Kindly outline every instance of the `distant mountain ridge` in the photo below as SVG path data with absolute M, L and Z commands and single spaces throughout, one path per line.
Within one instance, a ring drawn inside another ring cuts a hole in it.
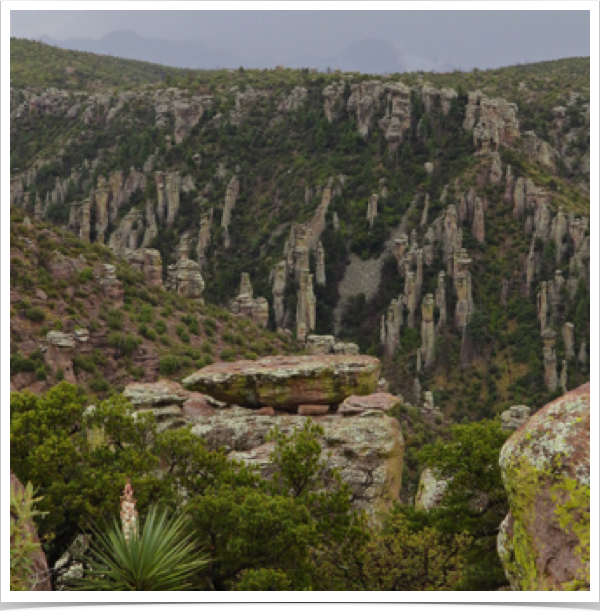
M 113 31 L 99 39 L 75 37 L 59 40 L 45 35 L 38 38 L 41 42 L 61 48 L 145 61 L 179 68 L 198 69 L 235 68 L 242 66 L 246 68 L 274 68 L 280 64 L 290 68 L 312 67 L 322 70 L 338 68 L 347 71 L 357 71 L 365 73 L 401 72 L 410 68 L 403 54 L 389 42 L 377 39 L 366 39 L 353 41 L 338 53 L 326 56 L 313 55 L 309 53 L 286 59 L 267 56 L 256 58 L 244 57 L 231 53 L 225 49 L 210 48 L 197 41 L 189 40 L 177 41 L 158 38 L 145 37 L 129 30 Z M 450 65 L 444 65 L 443 69 L 451 69 Z
M 55 39 L 48 36 L 41 36 L 40 41 L 65 49 L 70 49 L 146 61 L 163 65 L 184 68 L 237 68 L 244 62 L 241 58 L 221 49 L 211 49 L 196 41 L 175 41 L 141 36 L 132 31 L 123 30 L 110 33 L 97 40 L 93 39 L 75 37 L 64 40 Z

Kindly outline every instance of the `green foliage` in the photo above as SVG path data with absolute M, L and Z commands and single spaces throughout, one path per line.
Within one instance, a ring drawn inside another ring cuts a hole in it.
M 142 502 L 161 485 L 152 474 L 158 465 L 157 458 L 150 452 L 149 443 L 155 434 L 155 427 L 150 416 L 146 415 L 133 419 L 133 409 L 123 397 L 115 396 L 97 405 L 95 410 L 86 411 L 87 400 L 73 385 L 62 382 L 40 397 L 27 392 L 11 393 L 11 468 L 21 481 L 30 481 L 42 497 L 37 507 L 48 514 L 42 520 L 36 520 L 39 536 L 47 539 L 46 549 L 50 566 L 55 562 L 82 527 L 114 511 L 116 501 L 128 477 L 132 478 L 138 497 Z M 88 432 L 95 428 L 102 428 L 110 444 L 92 448 L 88 442 Z
M 140 533 L 134 533 L 129 540 L 124 535 L 121 524 L 115 519 L 112 523 L 101 528 L 97 526 L 93 531 L 90 559 L 86 561 L 85 578 L 73 579 L 69 589 L 77 590 L 112 591 L 174 591 L 190 589 L 195 575 L 207 562 L 194 540 L 194 535 L 189 529 L 188 521 L 184 515 L 175 515 L 169 518 L 167 511 L 159 511 L 156 506 L 151 506 Z
M 160 359 L 159 364 L 159 372 L 163 375 L 169 376 L 174 374 L 178 372 L 181 367 L 181 362 L 180 358 L 174 355 L 167 355 Z
M 505 584 L 506 579 L 496 552 L 496 539 L 500 523 L 508 512 L 508 503 L 501 477 L 499 462 L 500 449 L 510 434 L 502 430 L 498 420 L 461 425 L 454 425 L 451 429 L 451 438 L 448 442 L 440 441 L 423 449 L 420 457 L 423 465 L 427 465 L 449 483 L 438 508 L 431 510 L 427 514 L 407 510 L 406 514 L 416 523 L 427 524 L 450 536 L 467 533 L 473 540 L 465 553 L 468 565 L 461 583 L 461 589 L 495 589 Z

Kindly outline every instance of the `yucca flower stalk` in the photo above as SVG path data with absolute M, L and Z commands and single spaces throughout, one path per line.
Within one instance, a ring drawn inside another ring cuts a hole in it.
M 133 491 L 129 477 L 121 498 L 121 510 L 120 514 L 123 533 L 125 540 L 128 541 L 133 537 L 137 537 L 138 531 L 138 513 L 135 509 L 136 500 L 133 497 Z

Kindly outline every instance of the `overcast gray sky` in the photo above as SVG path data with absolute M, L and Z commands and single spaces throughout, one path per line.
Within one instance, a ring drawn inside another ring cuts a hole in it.
M 194 41 L 206 48 L 233 56 L 249 67 L 274 63 L 291 64 L 321 60 L 340 63 L 343 69 L 366 69 L 378 61 L 384 71 L 394 67 L 394 61 L 400 70 L 443 70 L 455 68 L 469 69 L 473 67 L 487 68 L 571 56 L 586 56 L 590 54 L 590 11 L 436 11 L 313 11 L 261 11 L 257 10 L 211 11 L 18 11 L 11 11 L 11 36 L 32 38 L 46 36 L 61 40 L 75 37 L 97 39 L 117 30 L 129 30 L 141 36 L 181 41 Z

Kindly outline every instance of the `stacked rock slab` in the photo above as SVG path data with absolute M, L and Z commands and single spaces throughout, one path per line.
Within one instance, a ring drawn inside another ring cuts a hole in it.
M 147 282 L 151 286 L 162 287 L 162 259 L 159 251 L 154 249 L 141 248 L 131 253 L 127 256 L 127 260 L 133 269 L 144 274 Z
M 137 413 L 153 412 L 159 431 L 178 428 L 184 425 L 186 420 L 184 414 L 183 405 L 189 397 L 190 393 L 184 390 L 179 384 L 166 380 L 162 380 L 152 383 L 139 383 L 129 384 L 122 394 L 131 402 Z
M 337 405 L 350 395 L 368 395 L 375 391 L 379 379 L 380 363 L 376 358 L 358 355 L 316 355 L 289 357 L 269 357 L 253 361 L 241 361 L 234 363 L 218 363 L 205 368 L 183 380 L 182 384 L 189 390 L 201 392 L 225 402 L 251 408 L 267 406 L 294 413 L 301 404 Z
M 327 469 L 338 469 L 344 483 L 348 484 L 352 491 L 353 503 L 356 508 L 371 511 L 388 507 L 399 498 L 403 460 L 404 442 L 398 421 L 382 412 L 368 411 L 353 418 L 343 418 L 338 415 L 328 414 L 317 416 L 318 422 L 324 432 L 320 442 Z M 283 434 L 291 434 L 295 428 L 302 428 L 305 421 L 304 416 L 260 414 L 256 411 L 235 406 L 229 409 L 219 410 L 212 416 L 200 418 L 192 429 L 192 433 L 202 438 L 209 447 L 222 448 L 229 452 L 229 457 L 258 468 L 265 478 L 273 474 L 274 467 L 270 457 L 274 444 L 266 439 L 268 434 L 276 425 Z
M 338 414 L 347 417 L 351 417 L 375 410 L 375 411 L 390 412 L 393 408 L 397 407 L 401 404 L 401 400 L 390 393 L 384 392 L 378 392 L 365 396 L 359 396 L 353 395 L 345 399 L 338 409 Z
M 266 327 L 268 323 L 269 313 L 269 308 L 267 300 L 261 297 L 257 298 L 253 298 L 253 290 L 248 273 L 242 273 L 240 285 L 240 291 L 238 296 L 231 302 L 230 311 L 235 315 L 248 318 L 260 326 Z
M 501 525 L 498 541 L 498 552 L 513 590 L 524 591 L 557 590 L 589 590 L 590 583 L 590 384 L 588 383 L 544 407 L 508 439 L 500 452 L 500 465 L 509 503 L 510 511 Z
M 420 477 L 417 492 L 415 499 L 415 508 L 424 511 L 428 511 L 439 506 L 448 485 L 448 480 L 442 478 L 435 471 L 428 467 L 423 470 Z

